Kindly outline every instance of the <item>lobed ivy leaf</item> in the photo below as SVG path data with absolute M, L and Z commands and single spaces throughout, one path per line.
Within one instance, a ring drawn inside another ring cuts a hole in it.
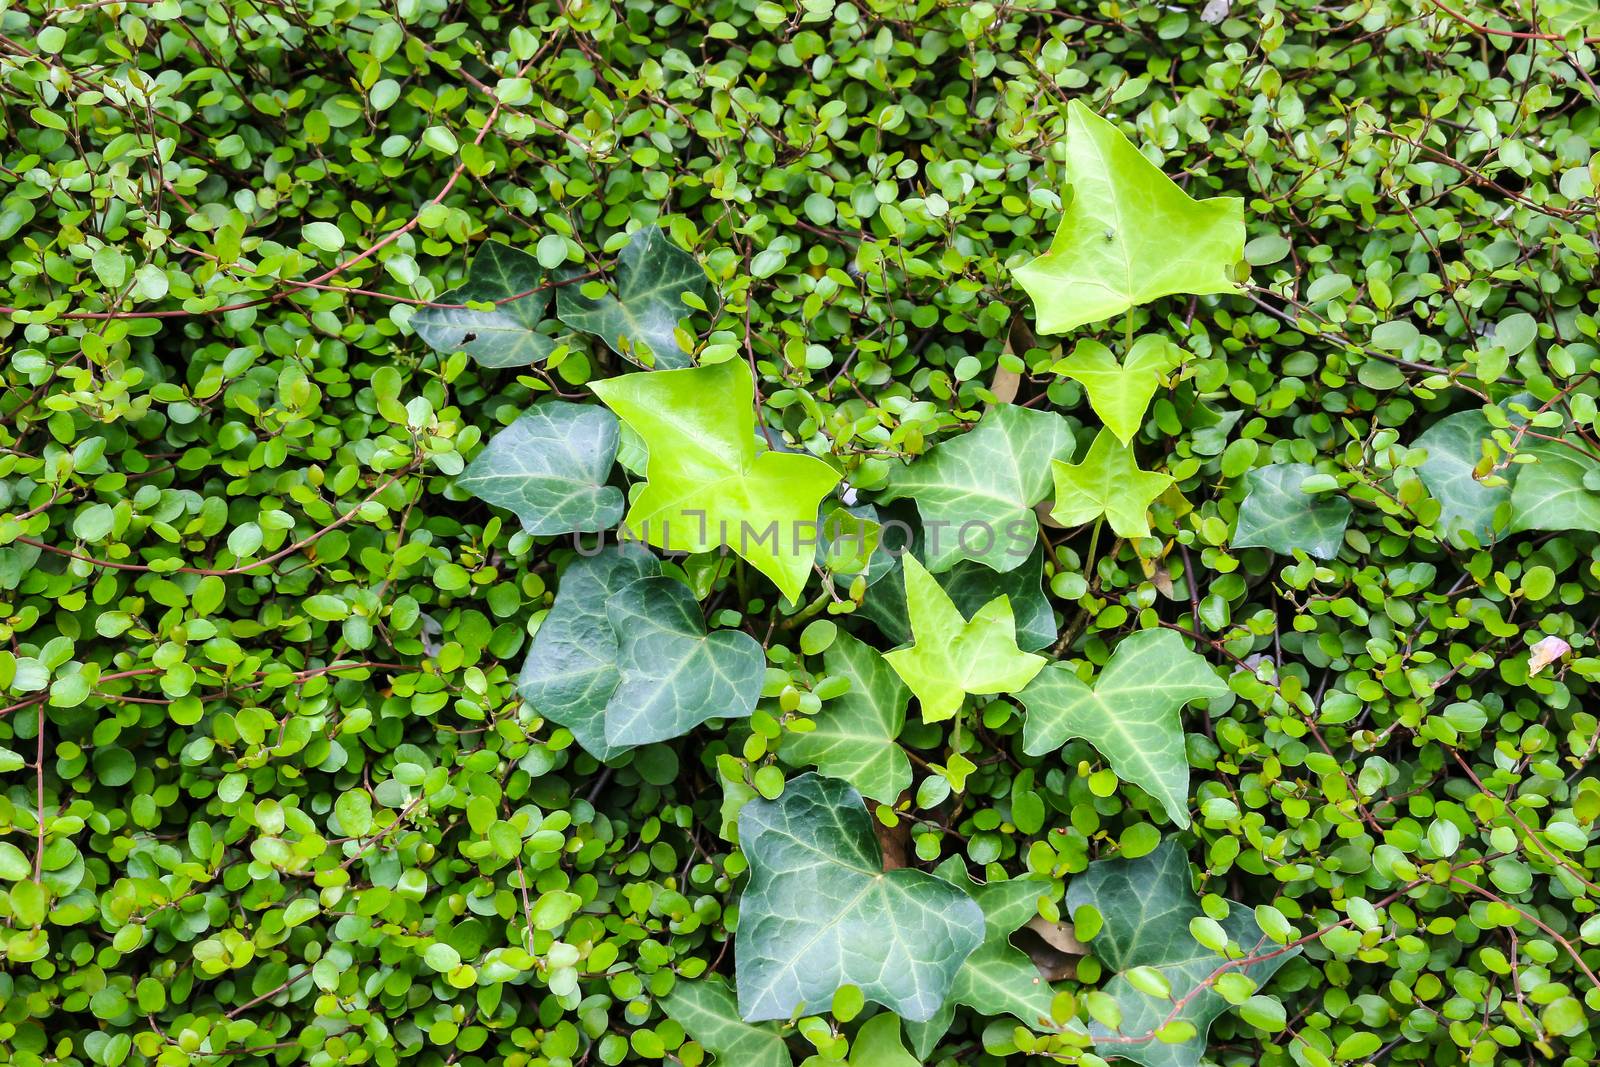
M 754 414 L 754 384 L 749 367 L 740 360 L 697 368 L 632 374 L 592 383 L 591 388 L 642 440 L 648 452 L 645 487 L 635 496 L 624 520 L 630 533 L 654 546 L 672 551 L 707 552 L 727 546 L 768 576 L 790 600 L 798 600 L 814 562 L 818 506 L 839 481 L 839 474 L 828 464 L 810 455 L 757 450 Z
M 894 472 L 882 499 L 913 499 L 922 518 L 927 566 L 936 573 L 947 570 L 959 560 L 973 560 L 1002 573 L 1022 565 L 1038 539 L 1038 523 L 1033 507 L 1050 493 L 1050 460 L 1071 454 L 1075 442 L 1067 422 L 1056 413 L 1003 404 L 986 413 L 972 430 L 936 445 L 926 456 Z
M 659 560 L 638 546 L 610 545 L 593 556 L 576 558 L 562 573 L 554 605 L 535 634 L 519 676 L 518 693 L 540 715 L 568 728 L 582 747 L 597 759 L 610 760 L 628 747 L 614 745 L 606 738 L 605 711 L 620 679 L 618 668 L 618 640 L 607 613 L 607 603 L 626 587 L 643 578 L 660 574 Z
M 1078 526 L 1104 517 L 1118 536 L 1128 538 L 1149 536 L 1148 510 L 1153 501 L 1174 482 L 1170 475 L 1140 470 L 1131 448 L 1119 443 L 1110 429 L 1103 429 L 1097 435 L 1082 461 L 1076 464 L 1054 460 L 1055 498 L 1052 517 L 1065 526 Z
M 1417 470 L 1419 477 L 1440 506 L 1439 524 L 1447 534 L 1469 533 L 1478 544 L 1487 544 L 1509 520 L 1499 510 L 1512 499 L 1512 486 L 1523 467 L 1511 463 L 1499 475 L 1504 485 L 1485 485 L 1476 475 L 1477 468 L 1484 455 L 1483 445 L 1491 436 L 1491 425 L 1481 410 L 1470 410 L 1450 415 L 1433 424 L 1417 438 L 1412 447 L 1426 450 L 1428 456 Z
M 914 1049 L 923 1058 L 929 1057 L 953 1021 L 955 1006 L 964 1005 L 987 1017 L 1010 1015 L 1033 1029 L 1053 1029 L 1052 1006 L 1054 991 L 1027 954 L 1010 943 L 1010 936 L 1039 914 L 1039 899 L 1050 894 L 1051 882 L 1037 878 L 1018 878 L 979 884 L 973 882 L 962 859 L 952 856 L 934 869 L 936 874 L 962 889 L 977 902 L 984 915 L 984 941 L 958 970 L 949 998 L 941 1010 L 930 1020 L 908 1026 Z
M 1230 942 L 1227 957 L 1200 945 L 1190 931 L 1190 921 L 1205 915 L 1192 891 L 1187 857 L 1176 842 L 1166 841 L 1138 859 L 1116 858 L 1096 861 L 1069 883 L 1066 897 L 1067 911 L 1075 916 L 1084 906 L 1092 906 L 1105 923 L 1091 943 L 1094 955 L 1116 974 L 1103 988 L 1121 1010 L 1121 1025 L 1114 1031 L 1097 1022 L 1089 1028 L 1100 1055 L 1122 1057 L 1148 1067 L 1197 1067 L 1203 1060 L 1210 1026 L 1229 1004 L 1208 980 L 1217 973 L 1241 973 L 1261 986 L 1300 949 L 1282 949 L 1265 936 L 1250 909 L 1234 902 L 1221 925 Z M 1134 987 L 1126 972 L 1145 967 L 1158 972 L 1170 988 L 1170 997 L 1155 997 Z M 1169 1019 L 1193 1024 L 1196 1034 L 1185 1041 L 1167 1044 L 1153 1034 Z M 1247 965 L 1237 961 L 1264 957 Z
M 847 781 L 865 796 L 893 805 L 911 784 L 911 762 L 896 740 L 903 729 L 910 693 L 878 651 L 849 634 L 840 631 L 823 654 L 824 670 L 829 677 L 847 679 L 851 685 L 846 693 L 823 702 L 822 708 L 813 718 L 813 730 L 786 735 L 781 753 L 788 762 L 815 766 L 824 775 Z
M 726 1067 L 793 1067 L 793 1059 L 782 1036 L 775 1025 L 751 1025 L 740 1018 L 735 995 L 718 975 L 708 975 L 698 981 L 678 981 L 670 993 L 658 1002 L 668 1017 L 679 1023 L 687 1033 L 715 1056 L 715 1062 Z
M 1233 541 L 1234 547 L 1265 547 L 1286 556 L 1300 549 L 1312 557 L 1326 560 L 1336 557 L 1343 543 L 1344 532 L 1351 512 L 1350 500 L 1331 494 L 1308 494 L 1302 491 L 1303 482 L 1318 472 L 1310 464 L 1280 463 L 1254 469 L 1247 474 L 1248 494 L 1240 506 Z
M 493 309 L 424 306 L 411 317 L 410 326 L 423 341 L 444 356 L 463 350 L 484 368 L 528 367 L 544 361 L 556 347 L 555 339 L 538 332 L 549 303 L 549 290 L 540 288 L 544 273 L 536 259 L 504 244 L 492 241 L 483 244 L 470 263 L 467 283 L 439 298 L 440 304 L 494 303 Z
M 940 584 L 962 614 L 969 617 L 997 596 L 1005 595 L 1012 606 L 1018 648 L 1032 653 L 1053 644 L 1059 635 L 1055 612 L 1043 589 L 1044 549 L 1036 545 L 1023 564 L 1009 571 L 998 573 L 981 564 L 961 561 L 940 576 Z M 914 549 L 895 557 L 883 581 L 874 584 L 856 614 L 871 620 L 891 643 L 904 644 L 912 639 L 901 560 L 916 553 Z
M 1034 303 L 1038 332 L 1059 333 L 1109 318 L 1161 296 L 1181 293 L 1201 295 L 1236 292 L 1232 271 L 1244 258 L 1243 200 L 1234 196 L 1195 201 L 1149 161 L 1112 123 L 1095 114 L 1082 101 L 1073 100 L 1067 112 L 1066 180 L 1071 192 L 1050 250 L 1015 270 L 1015 278 Z
M 1600 462 L 1585 453 L 1581 442 L 1535 440 L 1518 448 L 1518 455 L 1534 457 L 1535 462 L 1517 465 L 1517 478 L 1511 493 L 1511 522 L 1508 533 L 1530 530 L 1556 531 L 1577 530 L 1600 532 L 1600 492 L 1589 487 L 1600 484 Z
M 527 534 L 545 536 L 610 529 L 621 519 L 625 502 L 621 490 L 606 484 L 619 445 L 617 416 L 595 405 L 548 401 L 534 405 L 507 428 L 498 433 L 456 479 L 456 485 L 482 500 L 515 513 Z
M 616 295 L 586 296 L 579 285 L 562 286 L 557 298 L 557 317 L 568 326 L 602 338 L 613 351 L 643 366 L 659 369 L 683 369 L 692 365 L 691 357 L 678 345 L 675 332 L 688 310 L 682 297 L 686 292 L 703 303 L 712 289 L 704 270 L 693 255 L 673 244 L 659 226 L 651 224 L 635 232 L 618 256 Z
M 681 736 L 708 719 L 748 717 L 759 696 L 766 666 L 759 644 L 737 630 L 706 634 L 698 603 L 680 581 L 659 575 L 659 561 L 636 546 L 608 546 L 591 558 L 574 560 L 562 577 L 556 603 L 535 636 L 519 680 L 519 693 L 538 713 L 570 729 L 580 745 L 600 760 L 610 759 L 631 747 Z
M 788 782 L 777 800 L 751 800 L 739 814 L 739 844 L 750 865 L 750 878 L 740 900 L 735 952 L 740 1015 L 748 1022 L 787 1018 L 798 1009 L 822 1010 L 840 986 L 855 984 L 865 997 L 914 1022 L 930 1019 L 944 1002 L 960 966 L 983 941 L 984 917 L 980 906 L 956 886 L 925 872 L 907 868 L 883 871 L 881 852 L 859 792 L 843 782 L 808 772 Z
M 967 694 L 1015 693 L 1029 682 L 1047 662 L 1044 657 L 1021 651 L 1016 644 L 1015 624 L 1008 598 L 1003 595 L 993 598 L 968 620 L 923 565 L 908 554 L 903 558 L 905 595 L 914 644 L 887 653 L 884 658 L 918 698 L 924 722 L 938 722 L 955 716 Z
M 618 683 L 604 711 L 607 744 L 632 746 L 675 738 L 712 718 L 745 718 L 753 712 L 765 675 L 765 658 L 758 641 L 741 631 L 725 630 L 707 634 L 700 606 L 686 586 L 672 577 L 641 577 L 607 602 L 607 615 L 618 642 Z
M 1145 413 L 1163 377 L 1181 363 L 1186 353 L 1162 335 L 1146 334 L 1136 338 L 1120 363 L 1108 347 L 1097 341 L 1088 339 L 1078 342 L 1071 354 L 1054 365 L 1055 372 L 1077 381 L 1085 387 L 1092 409 L 1124 445 L 1130 444 L 1142 425 Z
M 1189 649 L 1178 634 L 1168 629 L 1146 629 L 1124 637 L 1092 686 L 1083 682 L 1069 665 L 1051 662 L 1016 698 L 1027 709 L 1024 731 L 1024 752 L 1037 757 L 1056 751 L 1072 737 L 1084 738 L 1096 747 L 1120 778 L 1139 786 L 1161 803 L 1169 816 L 1180 828 L 1189 826 L 1188 787 L 1190 772 L 1180 712 L 1191 700 L 1219 698 L 1229 691 L 1204 658 Z

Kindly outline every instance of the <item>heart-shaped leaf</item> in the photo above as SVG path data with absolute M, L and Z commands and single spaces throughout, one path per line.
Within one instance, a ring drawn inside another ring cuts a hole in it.
M 618 446 L 618 421 L 611 412 L 594 405 L 547 401 L 534 406 L 495 436 L 456 480 L 456 485 L 490 504 L 515 512 L 527 533 L 538 536 L 603 530 L 614 526 L 622 516 L 625 501 L 620 490 L 606 484 Z
M 1129 538 L 1149 536 L 1148 511 L 1151 504 L 1173 482 L 1170 475 L 1140 470 L 1131 448 L 1121 444 L 1110 430 L 1101 430 L 1083 459 L 1077 464 L 1054 460 L 1055 502 L 1051 515 L 1064 526 L 1077 526 L 1104 517 L 1118 536 Z
M 752 1025 L 740 1019 L 735 995 L 718 975 L 709 975 L 697 981 L 679 981 L 659 1003 L 667 1016 L 681 1025 L 687 1033 L 715 1056 L 715 1063 L 724 1067 L 793 1067 L 793 1058 L 775 1025 Z
M 811 455 L 757 450 L 753 403 L 754 384 L 750 369 L 742 360 L 691 369 L 630 374 L 593 383 L 590 388 L 641 437 L 648 452 L 645 487 L 634 497 L 624 522 L 631 534 L 652 545 L 672 551 L 702 552 L 729 547 L 767 575 L 790 600 L 798 600 L 814 562 L 819 504 L 839 481 L 839 474 L 825 462 Z
M 1142 425 L 1145 413 L 1164 375 L 1177 367 L 1184 357 L 1184 352 L 1168 339 L 1159 335 L 1145 334 L 1135 340 L 1123 360 L 1119 362 L 1108 347 L 1097 341 L 1088 339 L 1078 342 L 1071 355 L 1054 364 L 1055 372 L 1078 381 L 1085 387 L 1092 409 L 1124 445 L 1130 444 Z
M 917 696 L 925 722 L 947 720 L 958 712 L 966 695 L 1016 692 L 1031 681 L 1047 661 L 1041 656 L 1023 652 L 1016 645 L 1015 626 L 1009 600 L 1003 595 L 986 603 L 968 621 L 931 574 L 911 555 L 903 557 L 907 607 L 915 644 L 889 653 L 884 657 Z
M 1038 541 L 1038 522 L 1032 507 L 1048 495 L 1051 488 L 1050 460 L 1070 456 L 1075 442 L 1065 419 L 1054 413 L 1004 404 L 986 412 L 974 429 L 938 444 L 924 458 L 894 472 L 883 499 L 913 498 L 922 517 L 927 567 L 938 573 L 948 569 L 960 559 L 973 560 L 1000 572 L 1021 566 Z
M 1309 464 L 1283 463 L 1256 468 L 1247 474 L 1248 494 L 1240 506 L 1233 541 L 1233 547 L 1264 547 L 1288 556 L 1298 549 L 1315 558 L 1332 560 L 1340 550 L 1351 509 L 1349 500 L 1333 494 L 1308 494 L 1302 491 L 1302 483 L 1319 472 Z
M 787 1018 L 797 1009 L 824 1010 L 840 986 L 853 983 L 869 999 L 912 1021 L 927 1021 L 945 1001 L 959 967 L 983 941 L 984 915 L 978 904 L 956 886 L 925 872 L 904 868 L 884 872 L 881 852 L 859 793 L 845 783 L 808 772 L 791 780 L 777 800 L 752 800 L 739 815 L 739 844 L 750 865 L 750 879 L 741 897 L 735 947 L 740 1014 L 747 1022 Z
M 1179 635 L 1168 629 L 1148 629 L 1124 637 L 1092 687 L 1081 680 L 1072 668 L 1059 662 L 1048 665 L 1016 698 L 1027 708 L 1023 746 L 1028 755 L 1044 755 L 1058 750 L 1069 738 L 1080 737 L 1094 745 L 1121 779 L 1136 784 L 1161 802 L 1170 818 L 1181 828 L 1189 825 L 1188 802 L 1189 767 L 1180 715 L 1182 707 L 1192 700 L 1218 698 L 1229 691 L 1204 658 L 1188 649 Z
M 1034 302 L 1039 333 L 1058 333 L 1109 318 L 1161 296 L 1180 293 L 1203 295 L 1237 291 L 1231 270 L 1244 258 L 1243 199 L 1220 197 L 1199 201 L 1192 199 L 1155 166 L 1112 124 L 1075 99 L 1069 106 L 1067 119 L 1066 178 L 1071 192 L 1050 250 L 1014 271 L 1016 279 Z
M 492 309 L 474 309 L 466 307 L 424 306 L 411 317 L 410 326 L 425 343 L 443 355 L 463 350 L 484 368 L 528 367 L 544 361 L 555 348 L 556 340 L 537 331 L 549 305 L 549 290 L 540 288 L 543 274 L 536 259 L 506 245 L 493 241 L 483 244 L 470 264 L 467 283 L 438 299 L 440 305 L 462 305 L 482 302 L 495 304 Z
M 573 328 L 598 336 L 614 351 L 639 364 L 660 369 L 679 369 L 691 366 L 691 357 L 678 345 L 674 332 L 689 311 L 682 298 L 686 292 L 703 302 L 710 291 L 710 283 L 695 256 L 673 244 L 659 227 L 651 224 L 636 231 L 619 254 L 615 295 L 586 296 L 578 285 L 563 286 L 556 299 L 559 321 Z
M 1176 843 L 1168 841 L 1138 859 L 1115 858 L 1094 862 L 1068 884 L 1066 903 L 1070 915 L 1092 905 L 1105 924 L 1091 943 L 1094 955 L 1117 975 L 1103 987 L 1121 1009 L 1121 1024 L 1115 1031 L 1095 1022 L 1090 1029 L 1101 1056 L 1118 1056 L 1149 1067 L 1198 1067 L 1204 1057 L 1209 1027 L 1229 1004 L 1208 980 L 1220 973 L 1242 973 L 1261 986 L 1300 949 L 1281 948 L 1264 935 L 1250 909 L 1234 902 L 1221 925 L 1230 942 L 1226 956 L 1201 945 L 1190 931 L 1190 922 L 1205 915 L 1192 891 L 1187 857 Z M 1136 967 L 1156 970 L 1170 987 L 1170 997 L 1156 997 L 1136 989 L 1125 974 Z M 1168 1019 L 1192 1023 L 1196 1033 L 1187 1040 L 1168 1044 L 1154 1035 Z
M 848 781 L 866 796 L 893 805 L 912 782 L 911 764 L 897 740 L 903 727 L 910 693 L 878 652 L 856 638 L 840 632 L 823 654 L 824 670 L 829 677 L 848 679 L 850 690 L 823 703 L 822 709 L 813 718 L 813 730 L 786 734 L 781 753 L 786 762 L 816 766 L 822 774 Z
M 707 634 L 699 604 L 684 584 L 670 577 L 645 577 L 626 587 L 607 604 L 607 614 L 618 641 L 618 684 L 604 712 L 607 744 L 632 746 L 679 737 L 709 719 L 748 717 L 754 709 L 765 675 L 765 658 L 760 645 L 746 633 L 729 630 Z

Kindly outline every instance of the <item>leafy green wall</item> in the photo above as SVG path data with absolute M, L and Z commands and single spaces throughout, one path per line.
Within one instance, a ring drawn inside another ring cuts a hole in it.
M 20 1064 L 747 1064 L 1238 1063 L 1594 1063 L 1600 977 L 1597 720 L 1600 446 L 1595 440 L 1596 60 L 1592 4 L 1357 4 L 756 3 L 162 0 L 20 5 L 0 25 L 0 1062 Z M 568 533 L 604 529 L 665 461 L 698 478 L 708 453 L 719 470 L 781 469 L 810 493 L 755 495 L 752 515 L 852 505 L 856 533 L 970 514 L 973 495 L 1038 538 L 1018 557 L 922 548 L 922 565 L 832 549 L 819 555 L 579 556 Z M 577 701 L 546 651 L 613 643 L 637 686 L 615 705 Z M 492 485 L 495 440 L 520 462 L 568 450 L 580 490 L 551 495 L 551 477 Z M 1155 164 L 1192 198 L 1239 206 L 1186 229 L 1150 225 L 1171 193 Z M 700 404 L 721 421 L 716 451 L 648 425 Z M 660 703 L 659 649 L 708 666 Z M 1125 225 L 1056 230 L 1126 195 Z M 1134 158 L 1094 174 L 1074 168 L 1090 142 Z M 1198 283 L 1178 259 L 1210 250 L 1229 273 Z M 842 933 L 836 968 L 812 951 Z

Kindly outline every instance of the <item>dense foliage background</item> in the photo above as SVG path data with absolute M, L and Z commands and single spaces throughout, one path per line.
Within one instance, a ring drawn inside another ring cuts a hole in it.
M 786 609 L 761 577 L 713 557 L 685 564 L 717 625 L 743 628 L 766 647 L 767 695 L 755 716 L 626 753 L 605 770 L 516 696 L 516 670 L 571 554 L 453 485 L 465 462 L 536 397 L 627 369 L 597 340 L 569 337 L 543 367 L 517 372 L 434 354 L 407 325 L 416 308 L 462 282 L 472 249 L 493 236 L 585 279 L 609 270 L 628 229 L 655 222 L 703 262 L 719 297 L 688 322 L 700 358 L 752 358 L 766 422 L 870 494 L 899 462 L 966 428 L 997 393 L 1095 425 L 1080 385 L 1052 368 L 1075 338 L 1040 338 L 1010 271 L 1045 248 L 1061 207 L 1061 145 L 1071 99 L 1112 117 L 1192 194 L 1244 196 L 1252 280 L 1238 296 L 1162 299 L 1135 312 L 1130 328 L 1166 334 L 1196 357 L 1157 396 L 1137 441 L 1144 464 L 1176 478 L 1145 539 L 1048 528 L 1047 585 L 1061 635 L 1053 654 L 1101 665 L 1129 633 L 1165 626 L 1205 655 L 1231 692 L 1186 713 L 1193 823 L 1181 831 L 1083 741 L 1043 758 L 1023 752 L 1021 714 L 1007 699 L 903 734 L 917 785 L 878 815 L 891 861 L 926 869 L 957 855 L 984 881 L 1032 872 L 1061 892 L 1094 859 L 1180 842 L 1206 892 L 1277 909 L 1302 945 L 1266 988 L 1211 1029 L 1210 1058 L 1236 1064 L 1595 1062 L 1600 956 L 1595 592 L 1600 584 L 1600 465 L 1595 461 L 1596 61 L 1583 4 L 1181 2 L 1167 5 L 601 0 L 514 5 L 436 0 L 103 0 L 13 5 L 0 12 L 0 361 L 0 1061 L 17 1064 L 586 1064 L 709 1059 L 659 1005 L 677 982 L 731 972 L 730 931 L 746 869 L 727 825 L 740 803 L 804 768 L 783 747 L 816 708 L 808 619 L 870 634 L 841 599 Z M 1576 467 L 1553 498 L 1464 534 L 1414 443 L 1448 414 L 1485 409 L 1497 433 L 1460 446 L 1492 492 L 1522 444 L 1563 439 Z M 1333 560 L 1232 546 L 1251 468 L 1293 460 L 1354 506 Z M 927 1063 L 1074 1062 L 1086 1040 L 963 1009 Z M 1060 1019 L 1080 1018 L 1103 969 L 1045 916 L 1029 949 L 1058 982 Z M 847 997 L 790 1033 L 789 1052 L 842 1059 L 866 1016 Z M 1119 320 L 1074 335 L 1123 337 Z

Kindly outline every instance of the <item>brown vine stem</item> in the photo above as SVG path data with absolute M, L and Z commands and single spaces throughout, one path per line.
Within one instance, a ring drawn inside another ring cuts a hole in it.
M 1491 27 L 1473 21 L 1465 15 L 1451 8 L 1439 0 L 1429 0 L 1432 6 L 1459 23 L 1478 33 L 1520 40 L 1551 41 L 1566 41 L 1565 35 L 1534 31 L 1521 31 Z M 1581 39 L 1585 43 L 1593 43 L 1600 42 L 1600 37 L 1588 36 Z
M 256 562 L 224 569 L 184 567 L 173 568 L 170 572 L 204 576 L 228 577 L 246 573 L 256 568 L 274 563 L 313 543 L 329 532 L 350 522 L 363 506 L 374 499 L 401 478 L 415 471 L 420 466 L 420 462 L 414 462 L 387 479 L 360 502 L 330 523 L 304 538 Z M 101 559 L 58 547 L 31 537 L 17 537 L 15 541 L 104 568 L 140 572 L 154 572 L 162 569 L 142 564 L 125 563 Z
M 1568 940 L 1537 917 L 1482 886 L 1468 881 L 1452 873 L 1450 877 L 1450 881 L 1509 909 L 1527 920 L 1554 940 L 1570 957 L 1596 989 L 1600 989 L 1600 978 L 1588 967 L 1572 944 Z
M 1554 853 L 1538 838 L 1536 833 L 1514 810 L 1509 796 L 1502 798 L 1490 790 L 1456 749 L 1450 748 L 1450 754 L 1477 789 L 1485 796 L 1497 801 L 1504 807 L 1505 813 L 1523 832 L 1527 840 L 1536 846 L 1553 864 L 1570 874 L 1591 892 L 1600 893 L 1600 887 L 1572 869 L 1570 865 Z

